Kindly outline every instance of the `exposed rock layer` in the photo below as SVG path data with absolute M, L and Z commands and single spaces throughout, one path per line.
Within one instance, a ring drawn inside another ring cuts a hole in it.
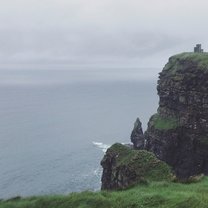
M 154 152 L 158 158 L 166 162 L 172 167 L 179 178 L 184 178 L 201 173 L 208 174 L 208 54 L 206 53 L 199 54 L 191 53 L 183 53 L 170 58 L 169 61 L 160 74 L 157 89 L 160 100 L 159 103 L 158 113 L 152 116 L 148 124 L 148 128 L 145 134 L 146 145 L 145 149 Z
M 157 113 L 150 118 L 147 131 L 143 134 L 140 119 L 136 120 L 131 136 L 131 140 L 134 145 L 134 149 L 139 149 L 130 151 L 137 152 L 139 156 L 134 156 L 138 159 L 128 157 L 129 152 L 122 148 L 119 151 L 113 146 L 108 150 L 101 163 L 103 167 L 102 184 L 102 189 L 120 189 L 128 187 L 142 181 L 149 174 L 147 169 L 145 168 L 147 163 L 151 168 L 149 161 L 141 162 L 141 148 L 153 152 L 157 157 L 159 162 L 164 161 L 173 168 L 176 175 L 179 179 L 186 179 L 192 176 L 203 173 L 208 175 L 208 53 L 183 53 L 170 58 L 168 62 L 160 74 L 157 89 L 160 100 Z M 120 159 L 126 163 L 119 163 Z M 149 152 L 145 151 L 145 155 Z M 151 171 L 154 171 L 155 166 Z

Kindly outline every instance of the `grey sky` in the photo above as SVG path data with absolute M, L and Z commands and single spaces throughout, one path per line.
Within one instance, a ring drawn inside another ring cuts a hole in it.
M 203 44 L 206 51 L 208 49 L 208 29 L 207 25 L 208 15 L 208 0 L 202 0 L 117 0 L 0 0 L 0 62 L 2 65 L 13 64 L 42 64 L 89 65 L 130 66 L 153 66 L 160 67 L 164 65 L 170 55 L 183 51 L 188 51 L 192 50 L 194 44 L 199 42 Z

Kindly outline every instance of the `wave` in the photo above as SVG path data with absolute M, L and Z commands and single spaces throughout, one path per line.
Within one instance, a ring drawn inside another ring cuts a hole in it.
M 92 144 L 93 142 L 93 145 L 99 148 L 105 153 L 107 150 L 111 145 L 106 144 L 99 142 L 94 142 L 93 140 Z
M 93 171 L 93 173 L 96 177 L 100 179 L 102 174 L 102 169 L 103 168 L 99 167 Z

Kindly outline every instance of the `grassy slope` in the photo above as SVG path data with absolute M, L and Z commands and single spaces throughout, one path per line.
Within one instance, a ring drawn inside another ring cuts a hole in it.
M 185 52 L 187 53 L 182 53 L 174 56 L 171 58 L 183 60 L 188 60 L 193 61 L 198 63 L 199 65 L 208 67 L 208 54 L 207 52 L 203 53 L 197 53 L 189 52 Z
M 90 192 L 74 193 L 67 196 L 51 196 L 37 197 L 27 198 L 18 200 L 4 201 L 0 202 L 0 208 L 58 208 L 56 207 L 65 208 L 77 208 L 75 207 L 84 208 L 150 208 L 204 208 L 208 208 L 208 177 L 205 177 L 201 182 L 189 184 L 183 184 L 167 182 L 156 182 L 141 186 L 141 185 L 125 191 L 113 192 L 98 192 L 94 193 Z
M 173 73 L 174 73 L 181 68 L 181 63 L 178 62 L 180 61 L 185 62 L 183 61 L 195 63 L 198 67 L 199 69 L 207 71 L 208 69 L 208 53 L 200 53 L 186 52 L 184 53 L 178 54 L 171 57 L 170 57 L 169 61 L 164 68 L 164 70 L 169 70 Z

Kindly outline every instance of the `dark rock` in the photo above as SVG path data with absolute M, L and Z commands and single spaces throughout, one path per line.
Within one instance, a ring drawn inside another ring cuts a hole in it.
M 172 176 L 169 166 L 155 157 L 153 153 L 142 150 L 134 150 L 122 144 L 116 143 L 109 148 L 106 153 L 101 163 L 103 170 L 102 181 L 102 185 L 101 190 L 110 190 L 125 189 L 134 185 L 141 183 L 147 183 L 148 180 L 158 181 L 163 180 L 170 180 Z
M 208 174 L 208 53 L 201 54 L 185 53 L 171 57 L 168 63 L 160 74 L 157 89 L 160 98 L 158 112 L 156 115 L 152 116 L 149 122 L 147 131 L 145 133 L 146 144 L 145 148 L 150 151 L 154 152 L 158 158 L 168 163 L 175 171 L 178 178 L 185 178 L 202 173 Z
M 134 128 L 131 134 L 131 141 L 133 144 L 135 149 L 143 149 L 144 147 L 144 136 L 142 128 L 142 124 L 139 118 L 138 117 L 134 124 Z
M 157 88 L 159 97 L 160 98 L 157 113 L 150 118 L 146 132 L 143 134 L 140 119 L 136 120 L 131 136 L 131 140 L 134 146 L 134 150 L 118 144 L 113 145 L 106 153 L 101 163 L 103 167 L 102 184 L 102 189 L 122 189 L 150 179 L 154 179 L 154 177 L 149 177 L 155 170 L 156 167 L 157 177 L 161 176 L 164 170 L 167 174 L 167 169 L 164 169 L 159 165 L 154 166 L 153 164 L 166 164 L 160 161 L 165 162 L 172 167 L 179 181 L 186 181 L 196 175 L 203 174 L 208 175 L 208 53 L 184 53 L 171 57 L 159 76 L 159 79 Z M 152 152 L 151 159 L 146 160 L 150 154 L 148 151 Z M 137 149 L 145 149 L 143 150 L 135 150 Z M 157 161 L 154 155 L 158 158 Z
M 16 196 L 11 198 L 10 198 L 5 201 L 17 201 L 22 199 L 21 196 Z

